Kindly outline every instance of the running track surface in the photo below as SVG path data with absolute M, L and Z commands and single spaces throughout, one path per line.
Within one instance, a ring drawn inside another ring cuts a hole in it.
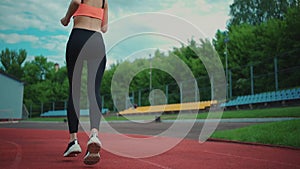
M 70 158 L 63 158 L 62 154 L 66 147 L 68 139 L 68 130 L 50 130 L 28 129 L 0 128 L 0 168 L 7 169 L 14 168 L 43 169 L 93 168 L 110 169 L 140 169 L 144 168 L 148 169 L 167 168 L 181 169 L 185 168 L 190 169 L 276 169 L 289 169 L 300 168 L 300 151 L 292 149 L 263 146 L 239 144 L 220 142 L 206 142 L 202 144 L 194 140 L 185 139 L 172 149 L 160 155 L 147 158 L 128 158 L 115 155 L 105 150 L 101 150 L 101 161 L 97 165 L 89 166 L 83 164 L 83 158 L 86 147 L 84 143 L 88 140 L 86 133 L 82 132 L 78 134 L 83 152 L 79 156 Z M 101 134 L 100 138 L 110 135 Z

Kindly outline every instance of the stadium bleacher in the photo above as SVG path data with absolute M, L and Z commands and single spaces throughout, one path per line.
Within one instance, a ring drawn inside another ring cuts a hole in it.
M 67 115 L 67 111 L 65 110 L 53 110 L 45 112 L 40 115 L 42 117 L 66 117 Z M 85 109 L 81 109 L 83 110 L 80 110 L 80 115 L 83 116 L 88 116 L 89 114 L 89 110 Z M 108 112 L 108 110 L 109 109 L 105 108 L 103 109 L 102 110 L 102 114 L 104 114 Z
M 225 108 L 236 107 L 246 105 L 264 104 L 268 103 L 300 100 L 300 88 L 294 88 L 290 89 L 260 93 L 252 95 L 238 96 L 238 97 L 225 103 L 220 104 L 221 107 L 227 107 Z M 181 103 L 175 104 L 158 105 L 150 106 L 140 106 L 135 108 L 133 107 L 119 112 L 119 115 L 138 114 L 156 113 L 160 113 L 164 112 L 166 113 L 183 111 L 192 110 L 204 110 L 212 106 L 217 104 L 217 101 L 202 101 L 200 102 Z M 53 111 L 49 111 L 41 114 L 41 117 L 66 117 L 67 115 L 66 110 L 55 110 Z M 80 112 L 81 116 L 88 116 L 90 111 L 86 110 L 81 110 Z M 104 114 L 109 111 L 106 108 L 102 110 L 103 115 Z
M 295 88 L 293 89 L 289 89 L 277 91 L 267 92 L 255 94 L 253 95 L 239 96 L 235 99 L 231 100 L 226 103 L 221 104 L 222 107 L 228 107 L 244 105 L 255 104 L 262 103 L 266 103 L 282 101 L 287 101 L 300 99 L 300 88 Z
M 203 101 L 199 102 L 194 102 L 184 103 L 172 104 L 160 105 L 144 106 L 133 108 L 134 107 L 119 112 L 119 115 L 138 114 L 156 113 L 160 113 L 164 112 L 166 113 L 171 112 L 175 112 L 191 110 L 204 110 L 212 105 L 218 103 L 215 101 Z

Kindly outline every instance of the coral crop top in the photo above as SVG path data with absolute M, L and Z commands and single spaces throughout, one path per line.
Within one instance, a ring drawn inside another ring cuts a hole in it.
M 81 0 L 81 4 L 79 6 L 77 10 L 74 14 L 73 17 L 78 16 L 86 16 L 99 19 L 101 20 L 105 19 L 103 18 L 104 16 L 104 8 L 105 0 L 103 0 L 103 3 L 102 8 L 99 8 L 85 4 L 84 5 L 83 0 Z

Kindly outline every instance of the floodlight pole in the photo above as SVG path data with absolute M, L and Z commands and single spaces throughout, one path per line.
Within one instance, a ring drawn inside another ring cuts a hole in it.
M 153 97 L 151 93 L 152 89 L 152 59 L 151 54 L 149 54 L 150 60 L 150 70 L 149 74 L 150 78 L 148 79 L 150 80 L 149 87 L 149 95 L 150 103 L 151 105 L 153 101 Z
M 150 74 L 149 72 L 150 76 L 150 81 L 149 92 L 151 92 L 152 88 L 152 59 L 151 54 L 149 54 L 150 60 Z
M 228 45 L 227 45 L 229 40 L 228 36 L 228 32 L 225 32 L 225 40 L 224 38 L 225 46 L 225 68 L 226 84 L 226 99 L 228 99 L 228 92 L 229 94 L 228 89 Z

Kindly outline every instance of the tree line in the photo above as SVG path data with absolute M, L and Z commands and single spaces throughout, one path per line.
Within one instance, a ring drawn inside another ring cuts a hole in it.
M 278 58 L 279 70 L 283 70 L 281 78 L 285 77 L 279 85 L 280 88 L 286 88 L 300 86 L 300 65 L 300 28 L 300 6 L 298 0 L 234 0 L 234 3 L 230 7 L 230 19 L 227 25 L 227 30 L 223 31 L 219 30 L 215 33 L 215 37 L 211 42 L 207 39 L 190 39 L 186 45 L 182 44 L 181 47 L 175 47 L 168 53 L 163 53 L 158 49 L 154 54 L 151 60 L 152 64 L 158 64 L 169 69 L 176 69 L 176 65 L 172 64 L 175 56 L 180 58 L 190 69 L 200 86 L 199 91 L 203 100 L 210 100 L 210 83 L 206 68 L 199 57 L 205 58 L 209 59 L 209 55 L 218 55 L 225 67 L 227 57 L 228 68 L 232 73 L 232 77 L 235 81 L 232 85 L 233 90 L 235 91 L 234 96 L 246 94 L 249 89 L 249 84 L 247 80 L 249 77 L 248 65 L 255 65 L 254 70 L 256 74 L 267 74 L 274 71 L 274 58 Z M 67 70 L 65 66 L 55 69 L 55 63 L 48 61 L 46 56 L 36 56 L 32 61 L 26 61 L 27 53 L 25 49 L 15 50 L 6 49 L 1 51 L 1 56 L 2 70 L 12 75 L 25 82 L 24 99 L 25 106 L 47 102 L 67 100 L 68 89 Z M 149 67 L 150 62 L 149 58 L 142 58 L 131 61 L 125 61 L 113 64 L 105 71 L 102 83 L 101 90 L 106 100 L 104 106 L 112 110 L 113 106 L 111 95 L 111 82 L 116 70 L 120 69 L 129 74 L 144 67 Z M 166 72 L 158 69 L 152 69 L 152 87 L 166 91 L 165 85 L 168 85 L 168 90 L 170 94 L 168 103 L 175 103 L 180 101 L 180 96 L 175 93 L 180 93 L 180 89 L 175 79 Z M 145 69 L 134 76 L 129 87 L 130 91 L 139 91 L 143 95 L 149 93 L 149 84 L 150 78 L 149 73 L 150 69 Z M 260 80 L 256 80 L 256 91 L 266 91 L 275 90 L 274 85 L 274 81 L 263 78 Z M 143 97 L 143 104 L 149 104 L 147 97 Z M 177 73 L 182 73 L 178 69 Z M 136 99 L 139 94 L 135 94 Z

